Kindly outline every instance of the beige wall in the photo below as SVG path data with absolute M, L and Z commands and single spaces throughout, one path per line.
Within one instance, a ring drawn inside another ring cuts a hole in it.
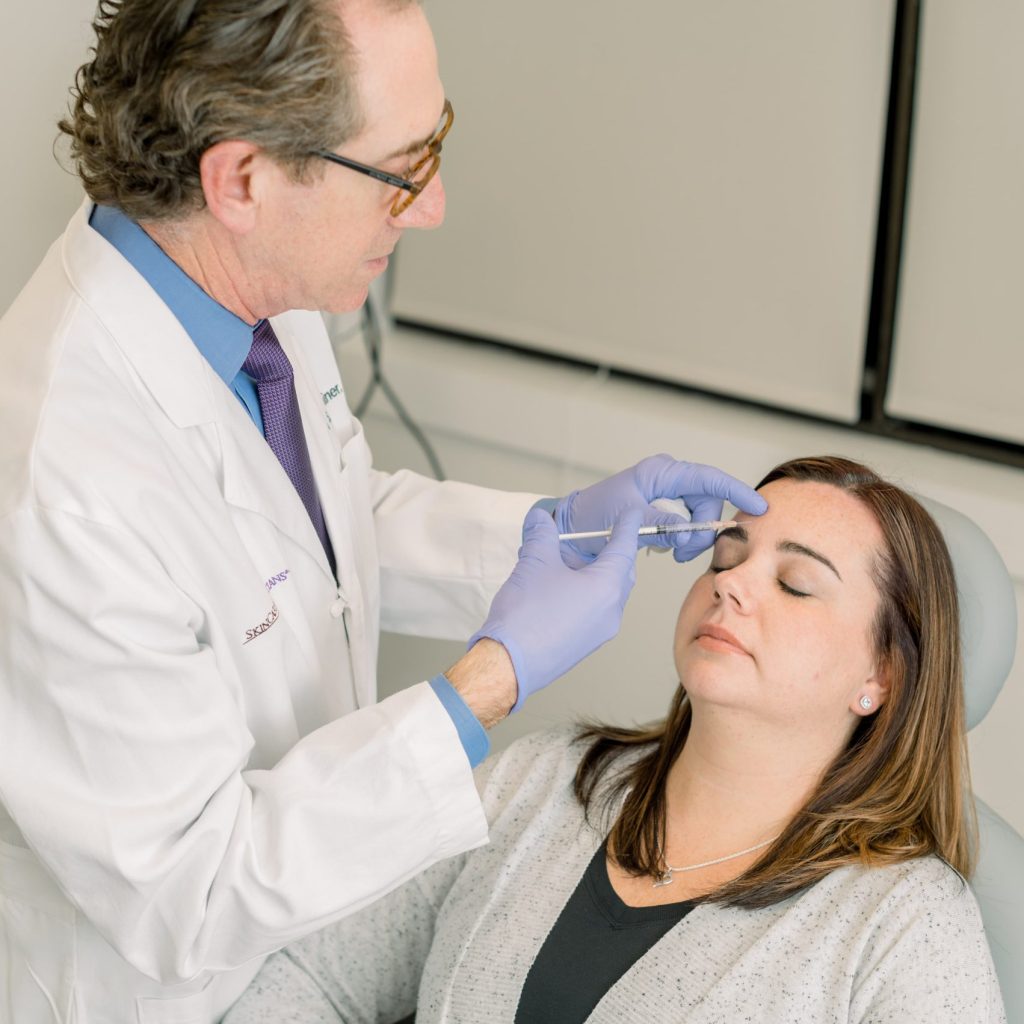
M 0 315 L 7 308 L 82 199 L 78 179 L 60 167 L 54 152 L 57 119 L 64 113 L 75 70 L 85 59 L 96 0 L 33 0 L 29 3 L 10 3 L 3 6 L 4 30 L 0 35 L 0 95 L 4 96 L 3 144 L 0 148 L 0 190 L 4 199 L 0 207 Z

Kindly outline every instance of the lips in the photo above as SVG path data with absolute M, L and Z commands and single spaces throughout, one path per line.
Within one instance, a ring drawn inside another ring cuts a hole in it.
M 733 648 L 735 652 L 745 654 L 749 656 L 749 652 L 732 633 L 723 627 L 712 624 L 704 624 L 698 630 L 696 640 L 706 638 L 711 641 L 707 646 L 722 649 Z

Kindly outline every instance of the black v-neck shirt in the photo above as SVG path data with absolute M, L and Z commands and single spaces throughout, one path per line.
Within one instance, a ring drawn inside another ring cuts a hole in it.
M 636 908 L 627 906 L 614 891 L 607 873 L 606 846 L 604 842 L 595 854 L 540 950 L 527 976 L 519 1002 L 515 1019 L 516 1024 L 583 1024 L 606 993 L 629 969 L 693 908 L 694 902 L 687 901 L 660 906 Z

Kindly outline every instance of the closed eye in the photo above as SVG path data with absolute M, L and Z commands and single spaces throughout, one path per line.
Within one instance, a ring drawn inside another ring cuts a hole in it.
M 812 595 L 798 590 L 792 587 L 780 578 L 777 582 L 781 590 L 788 595 L 800 598 L 805 598 Z M 707 570 L 715 574 L 728 570 L 733 567 L 722 566 L 718 566 L 711 564 Z
M 783 592 L 792 596 L 803 598 L 811 596 L 808 593 L 799 591 L 785 583 L 781 578 L 778 582 L 780 588 Z

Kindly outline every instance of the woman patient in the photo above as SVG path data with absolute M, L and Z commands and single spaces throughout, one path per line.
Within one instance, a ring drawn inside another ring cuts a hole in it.
M 780 465 L 759 485 L 770 510 L 718 535 L 710 565 L 685 597 L 675 630 L 674 655 L 680 683 L 665 720 L 648 729 L 560 729 L 527 737 L 477 770 L 492 835 L 488 846 L 436 865 L 379 902 L 272 956 L 225 1022 L 394 1022 L 416 1011 L 416 1022 L 558 1022 L 982 1022 L 1005 1019 L 978 908 L 968 886 L 975 842 L 966 757 L 956 589 L 948 553 L 933 521 L 913 498 L 853 461 L 815 457 Z

